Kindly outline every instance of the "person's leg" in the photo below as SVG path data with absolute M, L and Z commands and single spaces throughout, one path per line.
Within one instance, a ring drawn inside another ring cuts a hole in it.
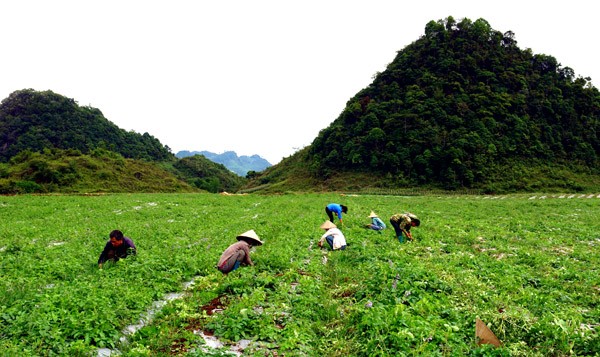
M 227 260 L 219 270 L 223 273 L 226 274 L 238 268 L 245 257 L 245 253 L 242 251 L 238 251 L 238 253 L 233 255 L 227 259 Z
M 329 219 L 332 223 L 334 222 L 334 218 L 333 213 L 330 209 L 326 207 L 325 210 L 326 214 L 327 214 Z
M 404 243 L 404 239 L 403 234 L 398 222 L 396 221 L 390 220 L 390 222 L 394 229 L 396 235 L 400 243 Z
M 240 261 L 236 261 L 234 265 L 232 270 L 230 271 L 233 271 L 239 268 L 239 267 L 241 263 Z
M 334 237 L 331 235 L 330 235 L 326 237 L 326 240 L 329 245 L 333 251 L 333 243 Z
M 241 262 L 245 260 L 245 252 L 241 250 L 239 251 L 238 251 L 234 265 L 232 271 L 237 269 L 240 266 Z

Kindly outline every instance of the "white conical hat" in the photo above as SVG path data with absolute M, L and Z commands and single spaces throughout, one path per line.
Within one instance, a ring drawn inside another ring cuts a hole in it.
M 263 243 L 257 235 L 254 230 L 250 230 L 248 231 L 243 233 L 237 236 L 237 240 L 248 239 L 252 240 L 252 241 L 256 242 L 256 245 L 262 245 Z
M 370 215 L 367 217 L 371 218 L 378 217 L 378 215 L 373 211 L 371 211 Z
M 323 229 L 337 228 L 337 226 L 333 223 L 331 221 L 327 220 L 319 227 Z

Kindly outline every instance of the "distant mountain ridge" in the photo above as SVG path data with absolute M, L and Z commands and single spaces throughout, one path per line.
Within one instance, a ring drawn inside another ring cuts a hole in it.
M 238 156 L 236 152 L 232 151 L 227 151 L 221 154 L 217 154 L 209 151 L 188 151 L 184 150 L 178 152 L 176 155 L 177 158 L 182 158 L 197 155 L 202 155 L 213 162 L 221 164 L 238 175 L 244 177 L 251 171 L 260 172 L 272 166 L 267 160 L 258 155 L 246 156 L 247 155 Z

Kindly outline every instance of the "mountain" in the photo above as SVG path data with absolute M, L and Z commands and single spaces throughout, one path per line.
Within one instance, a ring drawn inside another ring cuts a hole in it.
M 212 192 L 220 192 L 224 191 L 231 192 L 236 192 L 246 182 L 245 178 L 236 175 L 229 170 L 223 165 L 212 161 L 201 155 L 193 155 L 195 156 L 184 157 L 180 159 L 174 164 L 174 168 L 180 173 L 184 173 L 185 181 L 199 188 Z
M 583 190 L 599 186 L 600 162 L 600 94 L 588 78 L 576 77 L 573 69 L 561 66 L 554 57 L 518 48 L 514 33 L 494 31 L 486 20 L 480 18 L 474 22 L 466 18 L 458 22 L 450 18 L 428 22 L 425 27 L 425 35 L 401 50 L 383 72 L 376 74 L 372 83 L 351 98 L 338 118 L 320 132 L 311 145 L 250 180 L 245 189 L 284 191 L 289 189 L 328 190 L 356 190 L 368 188 L 430 188 L 450 190 L 469 189 L 492 192 L 548 190 Z
M 141 134 L 125 131 L 106 119 L 99 109 L 88 107 L 80 107 L 75 100 L 50 91 L 37 92 L 31 89 L 14 91 L 0 103 L 0 193 L 59 192 L 181 192 L 205 190 L 211 192 L 230 191 L 235 193 L 245 182 L 245 178 L 239 177 L 221 165 L 202 157 L 191 160 L 178 159 L 171 153 L 170 149 L 148 133 Z
M 197 155 L 202 155 L 212 161 L 223 165 L 233 172 L 240 176 L 245 177 L 250 171 L 259 172 L 264 170 L 272 165 L 269 162 L 258 155 L 247 156 L 243 155 L 238 157 L 236 153 L 232 151 L 227 151 L 221 154 L 218 154 L 207 151 L 179 151 L 176 155 L 176 157 L 181 158 Z

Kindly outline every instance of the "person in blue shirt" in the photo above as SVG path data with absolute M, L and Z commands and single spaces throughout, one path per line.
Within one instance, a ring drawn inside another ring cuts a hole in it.
M 374 211 L 371 211 L 370 216 L 369 214 L 368 218 L 371 218 L 371 223 L 366 225 L 366 227 L 377 231 L 380 231 L 386 228 L 386 226 L 384 222 L 380 219 Z
M 342 213 L 347 213 L 348 211 L 348 207 L 340 204 L 334 203 L 330 203 L 325 207 L 325 211 L 329 219 L 333 224 L 334 222 L 334 213 L 336 214 L 339 220 L 340 224 L 343 224 Z

